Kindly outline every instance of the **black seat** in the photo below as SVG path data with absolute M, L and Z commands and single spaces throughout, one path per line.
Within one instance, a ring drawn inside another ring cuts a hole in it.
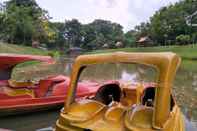
M 121 94 L 121 89 L 118 84 L 117 84 L 111 83 L 113 84 L 107 84 L 100 87 L 96 93 L 95 97 L 93 99 L 107 105 L 111 103 L 113 101 L 120 102 Z

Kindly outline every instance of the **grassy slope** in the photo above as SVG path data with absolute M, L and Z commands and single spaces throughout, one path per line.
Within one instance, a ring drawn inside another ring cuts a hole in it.
M 48 53 L 48 51 L 40 50 L 41 49 L 36 49 L 31 47 L 16 45 L 12 44 L 8 44 L 2 43 L 0 41 L 0 53 L 6 53 L 21 54 L 25 54 L 40 55 L 47 55 Z
M 160 52 L 171 51 L 176 53 L 182 57 L 184 59 L 197 59 L 197 46 L 193 47 L 189 46 L 172 46 L 168 47 L 154 47 L 138 48 L 124 48 L 114 49 L 100 50 L 94 51 L 89 53 L 97 53 L 112 52 L 119 51 L 134 52 Z
M 43 67 L 41 63 L 37 61 L 29 61 L 17 65 L 14 69 L 12 75 L 12 79 L 19 80 L 24 80 L 25 78 L 29 79 L 31 75 L 33 79 L 34 76 L 31 74 L 35 73 L 33 74 L 39 75 L 34 77 L 36 78 L 41 76 L 45 73 L 46 75 L 49 71 L 48 67 L 44 68 Z M 0 43 L 0 53 L 6 53 L 19 54 L 23 54 L 40 55 L 48 55 L 49 51 L 45 51 L 43 50 L 37 49 L 30 47 L 17 45 L 11 44 Z M 41 68 L 42 66 L 42 70 Z

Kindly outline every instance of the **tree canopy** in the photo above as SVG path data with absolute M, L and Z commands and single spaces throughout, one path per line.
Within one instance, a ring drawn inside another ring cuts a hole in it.
M 49 29 L 48 20 L 48 12 L 40 8 L 38 4 L 37 4 L 35 0 L 12 0 L 5 2 L 3 6 L 5 10 L 2 10 L 1 17 L 1 26 L 3 26 L 2 31 L 3 39 L 11 43 L 31 45 L 32 40 L 46 41 L 46 40 L 50 39 L 52 31 Z
M 151 17 L 149 22 L 145 23 L 141 23 L 141 25 L 137 26 L 136 27 L 137 30 L 139 35 L 143 36 L 146 35 L 150 36 L 155 42 L 156 43 L 165 44 L 166 41 L 171 41 L 172 43 L 170 44 L 175 44 L 176 37 L 180 35 L 190 35 L 191 37 L 191 39 L 195 39 L 196 35 L 197 29 L 196 27 L 191 27 L 186 24 L 186 17 L 197 11 L 197 1 L 193 0 L 183 0 L 178 2 L 173 5 L 170 5 L 166 7 L 163 7 L 159 10 Z M 196 16 L 192 21 L 197 23 L 196 18 Z
M 99 49 L 106 48 L 117 48 L 116 43 L 124 43 L 121 47 L 126 46 L 131 47 L 136 46 L 136 41 L 142 37 L 147 36 L 154 41 L 154 45 L 163 45 L 170 42 L 172 44 L 188 44 L 192 42 L 197 40 L 197 27 L 193 27 L 189 26 L 186 22 L 186 18 L 190 15 L 197 11 L 197 2 L 194 0 L 183 0 L 160 9 L 150 18 L 148 22 L 143 22 L 127 32 L 123 33 L 123 28 L 120 24 L 112 22 L 107 20 L 97 19 L 90 23 L 86 24 L 82 24 L 76 19 L 69 20 L 65 20 L 65 22 L 51 22 L 50 19 L 49 13 L 38 5 L 35 0 L 10 0 L 0 4 L 0 39 L 9 43 L 31 45 L 33 41 L 38 41 L 39 43 L 46 44 L 48 48 L 54 48 L 58 49 L 65 50 L 71 47 L 80 47 L 89 50 Z M 193 16 L 191 22 L 193 23 L 197 23 L 197 16 Z
M 79 47 L 90 50 L 93 49 L 97 49 L 102 48 L 104 44 L 107 44 L 109 47 L 114 48 L 117 41 L 123 41 L 124 37 L 123 28 L 120 24 L 105 20 L 98 19 L 88 24 L 81 24 L 77 19 L 67 20 L 66 19 L 64 23 L 60 22 L 50 22 L 50 17 L 47 11 L 42 9 L 36 2 L 35 0 L 11 0 L 1 4 L 0 21 L 1 22 L 0 29 L 1 29 L 0 38 L 9 43 L 30 45 L 34 41 L 38 41 L 41 43 L 45 43 L 49 48 L 53 48 L 64 49 L 71 47 Z

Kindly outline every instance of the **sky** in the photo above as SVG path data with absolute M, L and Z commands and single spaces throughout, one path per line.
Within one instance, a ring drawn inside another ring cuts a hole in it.
M 51 21 L 59 21 L 64 23 L 65 19 L 70 20 L 74 18 L 78 19 L 81 23 L 86 24 L 91 22 L 95 19 L 100 19 L 109 20 L 113 22 L 117 22 L 123 26 L 124 31 L 127 31 L 134 28 L 135 26 L 140 24 L 141 22 L 145 22 L 149 20 L 149 19 L 154 13 L 156 11 L 162 7 L 176 2 L 180 0 L 36 0 L 39 5 L 46 10 L 48 10 L 49 14 L 52 18 Z M 0 0 L 0 2 L 4 1 L 6 0 Z

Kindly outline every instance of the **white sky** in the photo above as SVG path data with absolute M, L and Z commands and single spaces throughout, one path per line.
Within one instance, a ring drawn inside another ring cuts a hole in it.
M 43 8 L 49 11 L 50 16 L 52 17 L 52 21 L 59 21 L 63 22 L 66 19 L 70 20 L 70 19 L 74 18 L 78 19 L 81 23 L 89 23 L 93 21 L 95 19 L 102 19 L 109 20 L 113 22 L 116 22 L 120 24 L 124 27 L 124 31 L 127 31 L 133 28 L 141 22 L 149 21 L 149 17 L 153 15 L 155 11 L 162 7 L 178 1 L 180 0 L 36 0 L 39 5 Z M 4 1 L 6 0 L 0 0 L 0 2 Z

